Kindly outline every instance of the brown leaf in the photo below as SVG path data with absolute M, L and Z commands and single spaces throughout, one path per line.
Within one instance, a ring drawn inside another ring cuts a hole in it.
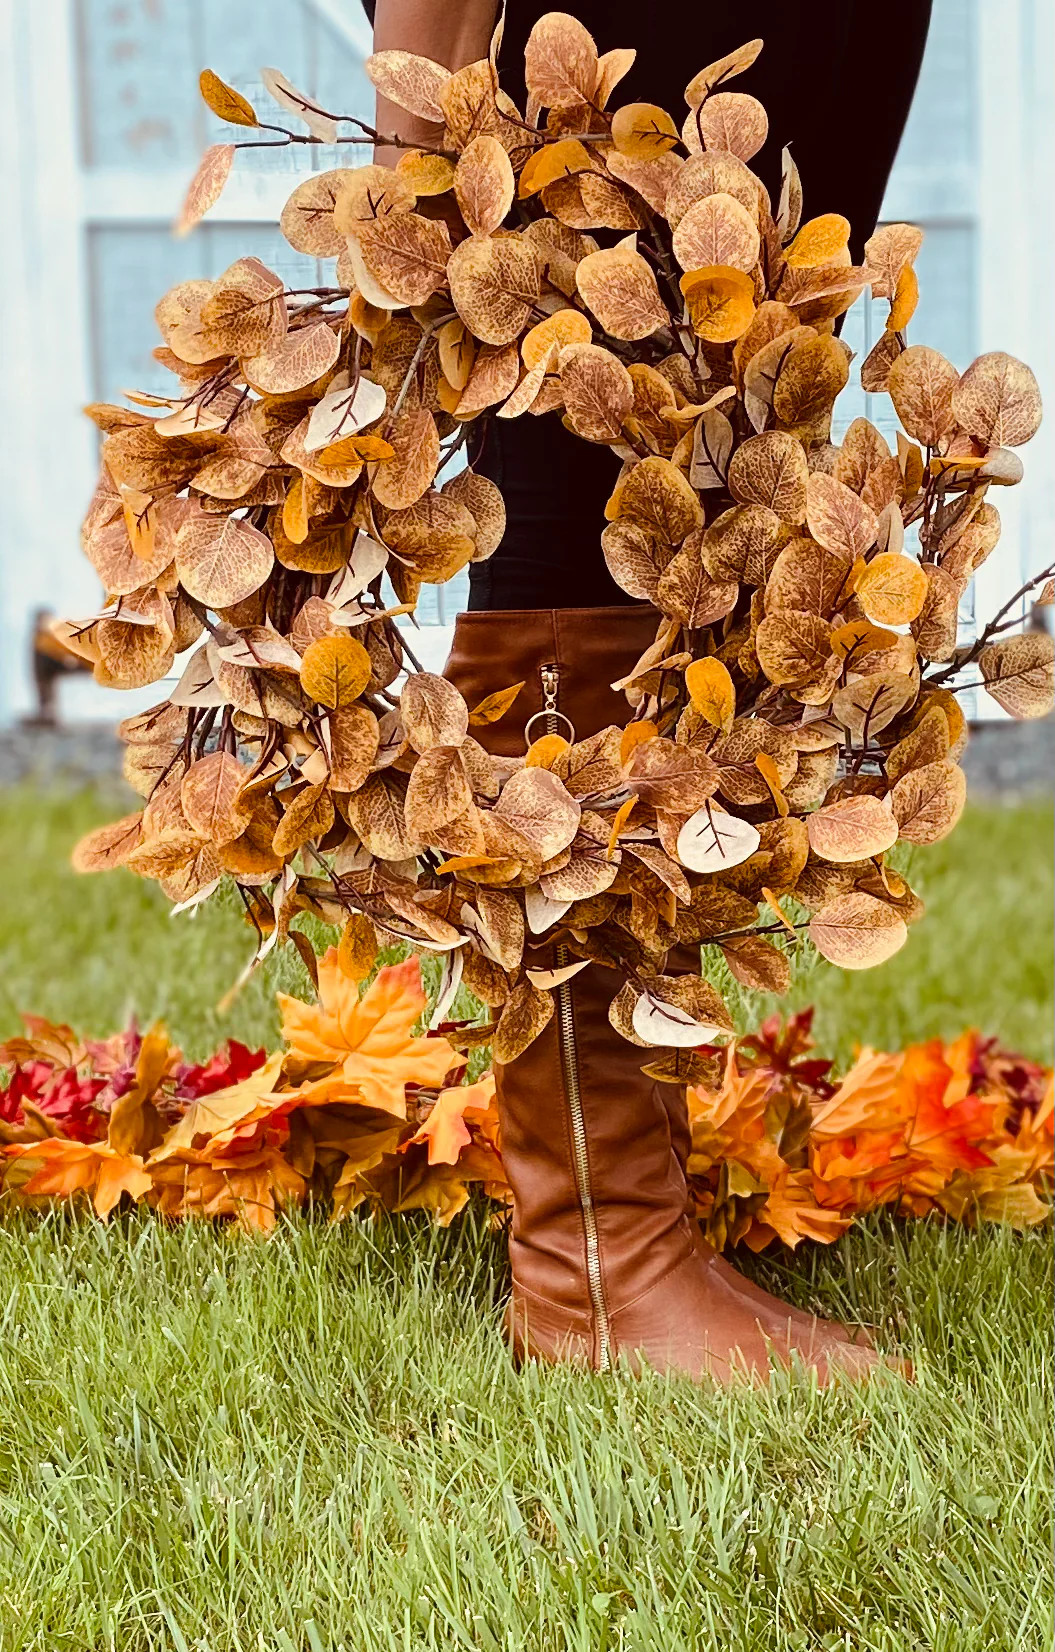
M 609 442 L 619 439 L 623 425 L 633 406 L 634 394 L 633 382 L 626 368 L 609 350 L 590 344 L 570 346 L 562 357 L 560 379 L 568 418 L 577 434 L 590 441 Z
M 287 393 L 305 388 L 323 376 L 336 362 L 340 347 L 339 335 L 325 321 L 294 329 L 260 353 L 245 360 L 244 367 L 247 377 L 255 388 L 269 394 Z
M 364 783 L 377 757 L 380 741 L 378 719 L 368 707 L 354 704 L 332 712 L 328 720 L 330 779 L 331 786 L 335 791 L 354 792 Z
M 621 340 L 635 340 L 647 337 L 670 320 L 666 307 L 660 297 L 655 275 L 642 255 L 624 246 L 616 246 L 589 254 L 580 261 L 576 270 L 577 288 L 584 301 L 610 335 Z
M 374 164 L 368 164 L 344 171 L 336 181 L 336 198 L 333 209 L 333 219 L 337 232 L 343 236 L 354 235 L 362 225 L 393 213 L 407 213 L 413 211 L 417 196 L 403 172 Z
M 456 412 L 459 419 L 471 418 L 487 408 L 503 401 L 516 387 L 519 374 L 519 357 L 515 342 L 501 346 L 483 345 L 475 356 L 465 388 L 457 401 Z
M 245 830 L 252 810 L 240 798 L 241 789 L 248 773 L 233 755 L 224 751 L 215 751 L 191 764 L 183 776 L 180 789 L 180 799 L 183 815 L 192 829 L 218 846 L 231 842 Z
M 780 551 L 765 589 L 765 604 L 767 614 L 790 608 L 808 611 L 828 619 L 849 597 L 849 579 L 853 564 L 852 556 L 845 551 L 828 549 L 807 538 L 800 537 L 794 539 Z
M 838 690 L 832 699 L 832 712 L 836 719 L 855 738 L 863 742 L 866 730 L 871 735 L 877 734 L 914 702 L 918 692 L 918 682 L 914 677 L 895 672 L 875 672 Z
M 871 393 L 884 393 L 888 388 L 889 376 L 892 365 L 904 351 L 904 345 L 895 333 L 884 332 L 862 363 L 860 375 L 862 390 Z
M 768 118 L 762 104 L 748 93 L 720 92 L 709 97 L 686 121 L 683 133 L 690 148 L 698 151 L 704 148 L 726 151 L 747 162 L 762 148 L 768 133 Z
M 334 220 L 335 205 L 343 186 L 353 175 L 353 169 L 339 168 L 311 175 L 298 184 L 289 197 L 281 214 L 280 227 L 287 241 L 298 251 L 314 257 L 335 258 L 345 249 L 345 238 L 337 230 Z
M 601 539 L 607 567 L 618 585 L 630 595 L 644 601 L 657 603 L 657 590 L 661 576 L 671 561 L 672 553 L 669 546 L 662 543 L 630 521 L 618 521 L 607 525 L 602 534 Z
M 743 503 L 766 506 L 785 522 L 801 523 L 806 515 L 808 468 L 802 444 L 790 434 L 774 431 L 749 438 L 736 449 L 729 470 L 729 487 L 734 498 Z
M 436 474 L 440 457 L 439 437 L 433 414 L 423 409 L 401 411 L 388 425 L 386 438 L 393 449 L 393 457 L 378 466 L 371 479 L 371 491 L 377 500 L 391 510 L 403 510 L 415 504 L 431 486 Z
M 664 213 L 674 230 L 691 206 L 706 197 L 717 194 L 733 196 L 754 218 L 757 214 L 761 193 L 759 181 L 743 161 L 725 151 L 719 149 L 703 154 L 693 154 L 679 169 L 668 188 L 664 204 Z
M 979 666 L 988 693 L 1011 715 L 1020 719 L 1033 719 L 1047 715 L 1052 709 L 1055 686 L 1055 642 L 1046 632 L 1030 631 L 987 646 L 979 657 Z
M 966 799 L 966 781 L 963 771 L 953 762 L 944 760 L 914 768 L 896 781 L 889 795 L 889 803 L 899 827 L 899 835 L 904 841 L 924 845 L 938 841 L 952 831 L 962 814 Z
M 381 292 L 406 305 L 422 305 L 445 281 L 450 249 L 450 239 L 445 225 L 439 220 L 426 218 L 414 212 L 392 212 L 354 226 L 354 240 L 366 270 Z M 379 301 L 367 291 L 366 295 L 373 302 Z
M 140 811 L 104 825 L 87 834 L 79 840 L 72 853 L 71 862 L 76 871 L 83 873 L 107 870 L 124 865 L 141 844 L 143 837 L 143 815 Z
M 225 516 L 190 515 L 176 535 L 175 560 L 181 583 L 188 594 L 212 609 L 230 606 L 250 596 L 264 584 L 274 565 L 273 547 L 267 537 L 243 519 Z
M 1003 352 L 990 352 L 977 358 L 965 372 L 952 393 L 952 410 L 959 425 L 973 437 L 987 446 L 1019 446 L 1030 440 L 1039 427 L 1042 415 L 1041 397 L 1036 377 L 1026 364 Z
M 823 671 L 832 654 L 830 638 L 832 629 L 828 621 L 811 612 L 788 609 L 765 617 L 759 625 L 755 640 L 759 662 L 769 681 L 775 684 L 795 686 L 808 683 Z
M 834 898 L 822 907 L 811 920 L 808 930 L 809 937 L 823 957 L 845 969 L 861 969 L 873 967 L 886 961 L 903 946 L 909 935 L 905 922 L 890 906 L 872 896 L 857 891 Z
M 525 47 L 524 68 L 527 90 L 541 107 L 556 109 L 571 107 L 592 100 L 599 74 L 598 54 L 593 38 L 577 19 L 563 12 L 551 12 L 540 17 L 533 25 Z
M 694 76 L 685 89 L 685 100 L 691 109 L 696 109 L 721 85 L 750 68 L 756 60 L 763 47 L 763 40 L 759 38 L 749 41 L 710 64 Z
M 703 513 L 698 497 L 685 476 L 669 460 L 651 455 L 635 465 L 622 482 L 616 493 L 616 517 L 629 519 L 667 544 L 679 545 L 691 530 L 702 523 Z
M 476 524 L 477 532 L 472 555 L 472 561 L 481 561 L 491 556 L 501 543 L 506 528 L 506 514 L 504 502 L 500 491 L 493 481 L 467 467 L 443 486 L 442 495 L 455 499 L 468 509 Z
M 179 236 L 185 236 L 219 199 L 230 172 L 236 151 L 233 144 L 216 144 L 206 149 L 188 189 L 173 231 Z
M 506 783 L 493 813 L 503 823 L 513 828 L 534 847 L 544 860 L 550 859 L 569 846 L 575 835 L 581 815 L 580 807 L 556 775 L 546 769 L 535 767 L 518 771 Z
M 302 788 L 290 801 L 286 801 L 288 794 L 283 794 L 285 811 L 273 835 L 272 844 L 275 854 L 285 859 L 292 857 L 309 840 L 317 841 L 326 835 L 334 823 L 334 807 L 324 782 Z
M 843 798 L 818 810 L 809 816 L 807 826 L 811 850 L 821 859 L 838 864 L 860 861 L 884 852 L 898 840 L 898 824 L 887 801 L 865 794 Z
M 708 571 L 715 580 L 760 585 L 765 583 L 788 536 L 780 517 L 762 505 L 745 505 L 724 512 L 705 530 L 701 544 L 703 558 Z
M 751 212 L 734 196 L 721 192 L 705 196 L 687 208 L 674 230 L 672 244 L 675 255 L 683 270 L 692 271 L 718 266 L 749 272 L 754 269 L 759 257 L 759 231 Z
M 456 198 L 464 220 L 472 235 L 489 236 L 500 226 L 511 208 L 515 186 L 513 170 L 506 150 L 496 137 L 483 135 L 474 139 L 461 154 L 455 170 L 454 186 Z
M 444 88 L 451 78 L 450 71 L 431 59 L 401 50 L 384 50 L 367 57 L 364 66 L 367 74 L 382 97 L 422 119 L 432 122 L 443 121 L 444 113 L 440 98 Z
M 397 862 L 407 859 L 421 847 L 408 829 L 405 812 L 405 788 L 402 777 L 384 772 L 371 775 L 360 789 L 352 794 L 343 807 L 349 824 L 369 852 L 380 860 Z
M 430 673 L 416 672 L 408 676 L 401 693 L 400 713 L 407 738 L 416 751 L 423 754 L 438 745 L 459 746 L 466 735 L 469 723 L 469 713 L 464 700 L 454 685 L 442 677 Z
M 541 269 L 538 254 L 529 242 L 513 234 L 498 238 L 483 236 L 462 241 L 449 256 L 447 272 L 453 302 L 461 318 L 476 338 L 485 343 L 500 345 L 513 342 L 523 330 L 541 293 Z
M 733 611 L 739 594 L 739 585 L 730 581 L 714 581 L 703 559 L 699 543 L 693 543 L 697 536 L 693 534 L 663 570 L 658 581 L 655 601 L 665 615 L 692 629 L 713 624 Z
M 886 385 L 903 426 L 908 435 L 927 446 L 935 446 L 954 424 L 953 395 L 959 382 L 958 372 L 939 352 L 927 346 L 916 345 L 907 347 L 892 363 L 887 376 Z
M 853 560 L 864 555 L 875 543 L 878 531 L 878 521 L 875 513 L 850 489 L 833 477 L 820 472 L 814 472 L 808 478 L 806 513 L 807 524 L 814 539 L 828 549 L 846 554 Z
M 657 738 L 637 745 L 631 755 L 627 775 L 629 786 L 642 802 L 656 808 L 684 814 L 699 809 L 716 790 L 718 779 L 716 767 L 707 754 L 698 748 L 676 744 L 670 740 Z
M 459 745 L 436 745 L 418 757 L 411 772 L 406 797 L 406 817 L 409 830 L 418 838 L 427 842 L 433 834 L 465 813 L 472 804 L 472 792 Z
M 772 406 L 777 418 L 785 425 L 805 425 L 829 413 L 836 398 L 848 381 L 850 357 L 845 346 L 832 336 L 823 334 L 792 347 L 785 358 L 774 387 Z
M 791 982 L 791 970 L 787 954 L 762 937 L 742 936 L 723 943 L 720 949 L 732 974 L 739 983 L 751 990 L 782 994 L 788 990 Z
M 922 245 L 923 233 L 916 225 L 898 223 L 884 225 L 877 229 L 865 244 L 865 262 L 872 274 L 872 292 L 874 297 L 893 298 L 899 278 L 905 266 L 913 263 Z
M 554 1000 L 550 994 L 539 990 L 525 978 L 513 990 L 504 1004 L 492 1044 L 493 1060 L 500 1066 L 516 1060 L 542 1032 L 554 1015 Z

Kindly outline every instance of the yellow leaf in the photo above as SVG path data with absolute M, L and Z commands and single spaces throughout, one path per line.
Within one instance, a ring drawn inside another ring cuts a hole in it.
M 489 725 L 501 719 L 514 703 L 524 685 L 522 681 L 486 696 L 469 714 L 469 726 Z
M 287 537 L 295 544 L 301 544 L 308 538 L 309 524 L 304 478 L 298 476 L 291 486 L 283 503 L 282 514 L 282 527 Z
M 813 219 L 802 225 L 791 244 L 785 250 L 786 261 L 793 268 L 813 269 L 825 264 L 842 253 L 848 243 L 851 225 L 841 214 L 829 213 Z
M 517 194 L 522 198 L 535 194 L 557 179 L 568 177 L 580 172 L 590 170 L 595 164 L 582 143 L 576 139 L 568 139 L 552 144 L 548 144 L 531 156 L 521 172 Z
M 676 145 L 679 140 L 678 129 L 669 113 L 659 106 L 647 103 L 632 103 L 622 107 L 613 114 L 611 129 L 613 142 L 620 152 L 631 159 L 654 160 Z
M 762 897 L 786 930 L 794 937 L 796 933 L 795 926 L 784 912 L 774 892 L 766 886 L 762 886 Z
M 363 981 L 369 974 L 376 960 L 378 947 L 377 935 L 372 922 L 364 913 L 353 913 L 346 922 L 340 936 L 337 953 L 339 968 L 355 982 Z
M 912 558 L 895 552 L 883 552 L 867 563 L 856 583 L 856 593 L 868 619 L 879 625 L 895 625 L 908 623 L 916 618 L 921 611 L 928 592 L 928 582 L 922 566 Z
M 697 336 L 710 343 L 730 343 L 741 337 L 747 330 L 755 314 L 754 283 L 746 273 L 730 266 L 713 265 L 687 272 L 681 277 L 680 287 L 686 298 L 693 329 Z
M 711 657 L 694 661 L 685 670 L 685 681 L 694 707 L 707 722 L 726 733 L 730 732 L 735 716 L 735 690 L 728 668 L 719 660 Z
M 203 69 L 199 78 L 200 93 L 207 106 L 221 119 L 231 124 L 252 127 L 259 126 L 258 117 L 248 100 L 225 82 L 210 69 Z
M 372 669 L 370 657 L 363 645 L 353 638 L 326 636 L 311 644 L 306 651 L 301 664 L 300 677 L 301 685 L 310 698 L 332 710 L 350 705 L 357 699 L 369 681 Z
M 570 742 L 565 738 L 556 734 L 542 735 L 529 746 L 525 759 L 525 767 L 530 768 L 535 767 L 552 770 L 557 762 L 570 751 Z
M 783 818 L 789 814 L 789 806 L 781 787 L 779 772 L 773 758 L 764 752 L 760 752 L 755 756 L 754 763 L 769 789 L 779 814 Z
M 611 859 L 617 846 L 620 834 L 636 805 L 638 799 L 634 796 L 627 799 L 620 807 L 613 821 L 607 851 L 607 858 Z
M 620 763 L 625 767 L 636 747 L 656 738 L 658 734 L 657 726 L 651 721 L 646 719 L 630 723 L 623 732 L 620 747 Z

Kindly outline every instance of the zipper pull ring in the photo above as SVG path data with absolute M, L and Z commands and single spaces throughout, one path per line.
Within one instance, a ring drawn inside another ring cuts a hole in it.
M 560 677 L 560 671 L 557 663 L 545 663 L 540 668 L 543 708 L 528 719 L 524 731 L 525 742 L 528 747 L 532 742 L 531 728 L 539 720 L 544 721 L 546 734 L 560 734 L 558 724 L 563 722 L 567 731 L 566 739 L 573 744 L 576 738 L 574 726 L 569 718 L 559 710 L 557 705 Z

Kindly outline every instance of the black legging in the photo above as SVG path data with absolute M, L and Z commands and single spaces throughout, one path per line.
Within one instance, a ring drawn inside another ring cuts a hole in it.
M 681 121 L 689 75 L 755 35 L 766 43 L 757 63 L 730 86 L 758 96 L 769 114 L 770 137 L 751 164 L 777 201 L 781 148 L 790 143 L 803 180 L 804 216 L 841 211 L 852 223 L 851 253 L 858 262 L 875 224 L 914 92 L 929 24 L 931 0 L 896 0 L 879 10 L 861 0 L 706 0 L 626 4 L 626 0 L 579 0 L 567 6 L 590 30 L 602 51 L 625 44 L 637 46 L 637 63 L 613 95 L 612 107 L 635 100 L 659 103 Z M 558 414 L 526 415 L 508 422 L 491 419 L 477 467 L 501 488 L 507 508 L 507 529 L 500 547 L 488 561 L 470 566 L 470 609 L 603 606 L 634 601 L 610 577 L 599 543 L 605 505 L 620 465 L 608 449 L 584 441 L 565 429 Z M 524 43 L 535 19 L 552 7 L 535 0 L 509 0 L 500 67 L 501 83 L 522 107 Z
M 852 223 L 851 254 L 859 262 L 865 241 L 873 231 L 916 85 L 930 18 L 931 0 L 889 0 L 881 10 L 861 0 L 651 0 L 562 0 L 592 33 L 602 52 L 618 46 L 636 46 L 637 62 L 616 90 L 610 107 L 637 100 L 658 103 L 682 120 L 685 86 L 691 75 L 753 36 L 766 42 L 757 62 L 730 86 L 757 96 L 768 112 L 770 139 L 751 163 L 777 201 L 782 146 L 790 143 L 803 181 L 805 217 L 837 210 Z M 491 419 L 476 466 L 498 484 L 505 498 L 508 530 L 491 559 L 470 567 L 470 609 L 602 606 L 633 601 L 611 580 L 600 547 L 603 510 L 619 467 L 611 452 L 568 433 L 555 413 L 536 418 L 529 414 L 508 422 Z M 521 109 L 524 103 L 524 46 L 534 21 L 556 5 L 537 0 L 508 0 L 500 65 L 500 81 Z

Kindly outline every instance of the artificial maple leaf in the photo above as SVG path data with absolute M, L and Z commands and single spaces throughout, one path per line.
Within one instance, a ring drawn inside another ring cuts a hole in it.
M 905 1123 L 911 1112 L 912 1098 L 907 1092 L 899 1090 L 897 1082 L 903 1062 L 903 1055 L 891 1055 L 863 1049 L 833 1096 L 816 1110 L 813 1117 L 812 1132 L 816 1138 L 848 1137 L 863 1129 L 892 1130 Z
M 292 1091 L 276 1092 L 275 1086 L 281 1076 L 282 1056 L 278 1051 L 248 1077 L 227 1089 L 214 1092 L 195 1101 L 152 1154 L 150 1161 L 152 1165 L 194 1150 L 215 1139 L 227 1144 L 238 1134 L 247 1137 L 259 1121 L 271 1119 L 279 1109 L 288 1109 L 297 1103 L 297 1093 Z
M 10 1145 L 3 1150 L 10 1158 L 24 1158 L 28 1165 L 38 1166 L 22 1185 L 21 1192 L 28 1197 L 47 1196 L 65 1198 L 81 1193 L 90 1196 L 97 1215 L 107 1217 L 125 1192 L 137 1201 L 151 1189 L 152 1181 L 138 1154 L 120 1154 L 103 1142 L 86 1143 L 53 1137 L 40 1142 Z
M 269 1144 L 232 1156 L 189 1153 L 150 1164 L 154 1200 L 161 1214 L 173 1218 L 195 1217 L 233 1218 L 245 1233 L 266 1235 L 272 1231 L 278 1210 L 301 1199 L 307 1187 L 304 1177 L 291 1167 L 277 1146 Z
M 429 1165 L 456 1164 L 463 1149 L 467 1148 L 472 1138 L 465 1120 L 468 1116 L 482 1122 L 495 1110 L 495 1078 L 490 1072 L 474 1084 L 450 1087 L 441 1091 L 427 1117 L 414 1135 L 404 1144 L 404 1148 L 427 1141 Z
M 822 1243 L 831 1243 L 848 1229 L 852 1216 L 822 1206 L 816 1202 L 811 1174 L 807 1171 L 784 1171 L 771 1186 L 759 1221 L 769 1225 L 781 1240 L 793 1249 L 804 1239 L 809 1238 Z
M 415 1036 L 412 1029 L 426 1004 L 417 957 L 383 968 L 360 1000 L 356 982 L 339 967 L 337 948 L 331 948 L 319 961 L 319 1005 L 310 1005 L 280 993 L 278 1000 L 283 1019 L 283 1034 L 293 1056 L 309 1063 L 328 1063 L 332 1073 L 304 1085 L 305 1098 L 315 1103 L 361 1098 L 366 1104 L 405 1119 L 407 1084 L 435 1088 L 462 1058 L 443 1038 Z

